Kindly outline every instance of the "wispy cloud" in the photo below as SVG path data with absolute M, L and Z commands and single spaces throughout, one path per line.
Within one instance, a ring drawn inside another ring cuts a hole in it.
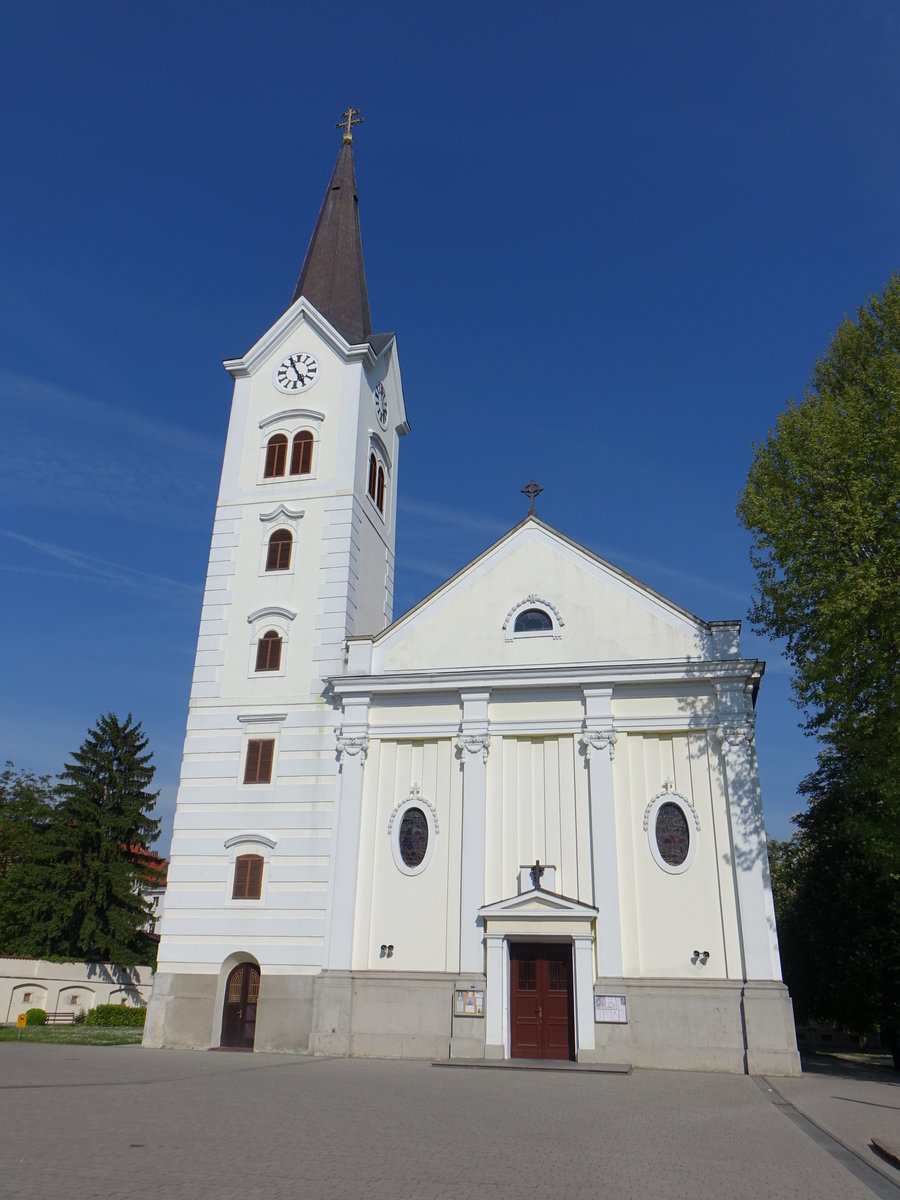
M 0 369 L 0 409 L 5 433 L 0 448 L 0 500 L 32 507 L 64 507 L 66 511 L 101 514 L 156 524 L 205 527 L 210 521 L 222 448 L 218 439 L 199 435 L 176 425 L 156 422 L 144 416 L 79 393 Z
M 508 524 L 476 513 L 464 511 L 459 508 L 401 496 L 398 502 L 400 519 L 408 515 L 414 517 L 422 518 L 435 524 L 469 530 L 486 535 L 493 540 L 509 530 Z
M 0 535 L 74 568 L 68 572 L 7 564 L 2 564 L 3 570 L 90 582 L 136 589 L 146 592 L 148 588 L 161 591 L 177 591 L 195 595 L 198 590 L 195 585 L 156 574 L 142 571 L 7 530 L 0 529 Z

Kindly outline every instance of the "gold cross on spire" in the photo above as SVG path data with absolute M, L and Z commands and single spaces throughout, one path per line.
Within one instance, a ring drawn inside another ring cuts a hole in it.
M 350 106 L 341 116 L 342 118 L 340 122 L 336 123 L 336 128 L 344 130 L 342 141 L 347 144 L 352 144 L 353 140 L 352 131 L 353 127 L 363 122 L 363 118 L 360 114 L 360 110 Z

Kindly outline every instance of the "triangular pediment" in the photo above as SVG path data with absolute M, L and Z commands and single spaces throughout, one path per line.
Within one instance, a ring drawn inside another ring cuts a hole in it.
M 531 889 L 527 891 L 482 907 L 478 915 L 487 920 L 496 919 L 510 920 L 517 917 L 530 921 L 544 919 L 575 919 L 585 921 L 593 920 L 599 912 L 597 908 L 568 897 L 542 889 Z
M 372 640 L 372 673 L 478 667 L 540 666 L 621 661 L 701 661 L 717 658 L 712 626 L 533 516 L 529 517 Z M 531 607 L 547 614 L 548 629 L 521 636 L 516 628 L 517 615 Z

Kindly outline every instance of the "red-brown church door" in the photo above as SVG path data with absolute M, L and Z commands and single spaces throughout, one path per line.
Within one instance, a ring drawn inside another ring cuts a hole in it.
M 235 968 L 228 977 L 223 1012 L 221 1045 L 235 1048 L 252 1049 L 254 1044 L 256 1016 L 260 979 L 260 972 L 255 966 L 244 963 Z
M 514 943 L 510 944 L 511 1057 L 517 1058 L 575 1060 L 572 948 L 569 944 Z

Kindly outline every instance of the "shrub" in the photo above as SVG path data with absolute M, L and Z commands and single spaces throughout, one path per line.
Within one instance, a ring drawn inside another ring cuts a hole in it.
M 144 1026 L 146 1011 L 145 1007 L 134 1007 L 123 1005 L 103 1004 L 95 1007 L 86 1014 L 84 1023 L 88 1026 L 116 1027 L 133 1027 L 140 1028 Z
M 86 1013 L 84 1009 L 79 1009 L 75 1015 L 73 1021 L 73 1025 L 83 1025 L 86 1021 Z
M 47 1018 L 46 1011 L 40 1008 L 30 1008 L 26 1013 L 26 1025 L 45 1025 Z

